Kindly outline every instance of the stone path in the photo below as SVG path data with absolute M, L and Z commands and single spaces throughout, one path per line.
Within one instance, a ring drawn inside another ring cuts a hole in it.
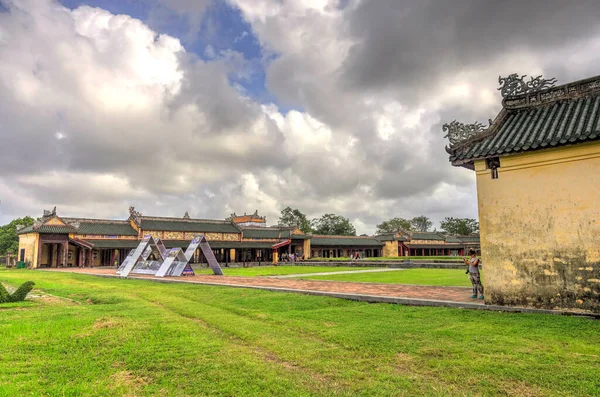
M 333 275 L 344 274 L 367 273 L 398 271 L 406 270 L 407 269 L 391 268 L 384 268 L 382 269 L 355 270 L 349 271 L 330 272 L 310 273 L 294 274 L 284 275 L 266 276 L 267 277 L 284 279 L 282 278 L 294 278 L 310 276 L 316 276 Z
M 355 296 L 370 296 L 396 298 L 403 298 L 415 300 L 426 301 L 464 303 L 471 305 L 483 306 L 483 301 L 476 299 L 470 299 L 471 287 L 446 287 L 400 284 L 337 282 L 336 281 L 285 279 L 270 277 L 252 277 L 230 276 L 199 275 L 176 278 L 172 277 L 159 278 L 152 276 L 135 274 L 127 278 L 152 279 L 158 281 L 205 284 L 212 285 L 243 287 L 306 293 L 318 292 L 322 295 L 338 296 L 342 295 Z M 61 268 L 57 269 L 43 269 L 43 271 L 55 271 L 72 272 L 111 277 L 118 277 L 114 268 Z M 334 272 L 338 274 L 343 272 Z
M 391 303 L 416 306 L 430 306 L 464 308 L 483 310 L 560 315 L 572 315 L 600 319 L 600 314 L 570 310 L 555 310 L 493 305 L 486 305 L 480 299 L 470 299 L 471 287 L 450 287 L 372 283 L 360 283 L 311 280 L 283 279 L 271 277 L 249 277 L 204 275 L 184 277 L 169 277 L 161 278 L 144 275 L 132 275 L 128 279 L 141 279 L 165 283 L 183 283 L 240 288 L 245 288 L 333 297 L 352 300 L 377 303 Z M 56 271 L 71 272 L 111 278 L 122 278 L 116 275 L 116 268 L 62 268 L 60 269 L 39 269 L 43 271 Z

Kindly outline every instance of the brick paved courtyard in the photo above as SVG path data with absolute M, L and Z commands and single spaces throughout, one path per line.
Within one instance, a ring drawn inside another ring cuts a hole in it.
M 227 276 L 201 275 L 189 276 L 176 278 L 172 277 L 161 278 L 145 275 L 130 275 L 130 278 L 157 279 L 190 283 L 228 284 L 232 285 L 254 287 L 282 288 L 295 290 L 367 295 L 426 300 L 446 301 L 484 305 L 481 300 L 469 298 L 471 294 L 471 287 L 447 287 L 414 285 L 370 283 L 339 282 L 335 281 L 284 279 L 272 277 L 257 276 L 253 277 Z M 63 271 L 97 275 L 116 276 L 115 268 L 61 268 L 59 269 L 43 269 L 50 271 Z

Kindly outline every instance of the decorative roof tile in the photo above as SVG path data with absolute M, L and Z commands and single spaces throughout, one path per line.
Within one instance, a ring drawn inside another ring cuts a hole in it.
M 139 245 L 140 241 L 131 239 L 85 239 L 81 241 L 85 241 L 94 245 L 93 249 L 131 249 L 135 248 Z
M 430 240 L 445 241 L 444 237 L 434 232 L 410 232 L 411 241 L 412 240 Z
M 214 220 L 196 219 L 169 218 L 163 217 L 141 217 L 141 228 L 145 231 L 170 231 L 193 232 L 201 233 L 201 232 L 234 233 L 240 233 L 240 229 L 231 222 L 227 221 Z
M 129 221 L 113 220 L 85 219 L 87 218 L 61 218 L 70 224 L 78 225 L 76 232 L 77 234 L 88 235 L 104 235 L 137 236 L 138 234 L 136 230 L 131 225 Z
M 508 97 L 503 100 L 503 108 L 490 127 L 484 131 L 475 134 L 455 145 L 447 148 L 452 164 L 473 169 L 473 162 L 477 160 L 573 144 L 600 140 L 600 76 L 518 96 Z
M 275 227 L 266 227 L 252 228 L 242 227 L 243 238 L 264 239 L 277 239 L 290 238 L 293 228 Z
M 385 244 L 373 237 L 365 237 L 343 236 L 332 236 L 319 235 L 311 237 L 311 246 L 355 246 L 359 247 L 368 246 L 381 247 Z

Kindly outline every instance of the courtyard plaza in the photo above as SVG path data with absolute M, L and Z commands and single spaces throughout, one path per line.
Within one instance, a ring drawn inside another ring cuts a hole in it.
M 516 306 L 510 307 L 485 304 L 482 300 L 470 298 L 472 288 L 466 286 L 469 280 L 463 282 L 461 278 L 465 271 L 457 269 L 394 269 L 390 268 L 349 270 L 332 267 L 330 272 L 314 271 L 298 265 L 298 274 L 269 274 L 282 267 L 272 266 L 255 268 L 259 274 L 254 276 L 226 275 L 228 270 L 242 274 L 252 272 L 253 268 L 235 269 L 225 269 L 225 276 L 215 276 L 208 273 L 208 269 L 197 269 L 193 276 L 161 278 L 145 274 L 128 275 L 127 279 L 150 280 L 163 283 L 174 283 L 256 289 L 277 292 L 288 292 L 315 295 L 370 302 L 391 303 L 420 306 L 437 306 L 485 310 L 578 315 L 597 317 L 588 312 L 573 310 L 562 310 L 540 309 Z M 395 280 L 384 282 L 372 282 L 332 281 L 339 278 L 370 279 L 365 275 L 404 272 L 420 272 L 416 278 L 410 278 L 414 284 Z M 97 268 L 68 268 L 42 269 L 41 272 L 65 272 L 112 278 L 120 278 L 113 267 L 101 267 Z M 441 285 L 428 285 L 428 280 L 440 278 L 440 272 L 452 272 L 453 274 L 449 281 L 442 282 Z M 288 269 L 280 273 L 290 273 Z M 266 276 L 259 275 L 266 272 Z

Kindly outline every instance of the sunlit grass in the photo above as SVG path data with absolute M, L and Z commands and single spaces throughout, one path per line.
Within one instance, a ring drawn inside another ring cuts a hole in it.
M 109 279 L 78 274 L 20 270 L 0 270 L 0 281 L 16 286 L 27 280 L 35 281 L 38 291 L 54 295 L 50 299 L 30 301 L 24 306 L 3 306 L 0 310 L 0 394 L 8 396 L 32 395 L 67 396 L 349 396 L 494 395 L 537 396 L 572 395 L 591 396 L 600 394 L 600 321 L 571 317 L 363 303 L 332 298 L 244 289 L 183 284 L 166 284 L 140 280 Z
M 339 267 L 317 266 L 284 266 L 259 266 L 244 268 L 232 268 L 222 267 L 224 274 L 230 276 L 263 276 L 316 273 L 324 272 L 347 271 L 373 269 L 369 267 L 362 268 L 360 267 Z M 209 268 L 199 268 L 193 270 L 197 274 L 213 274 L 212 270 Z
M 302 276 L 302 279 L 327 280 L 334 281 L 357 282 L 392 283 L 399 284 L 411 284 L 441 286 L 471 286 L 468 275 L 465 274 L 465 270 L 461 269 L 405 269 L 401 270 L 367 273 L 343 274 L 316 276 Z

